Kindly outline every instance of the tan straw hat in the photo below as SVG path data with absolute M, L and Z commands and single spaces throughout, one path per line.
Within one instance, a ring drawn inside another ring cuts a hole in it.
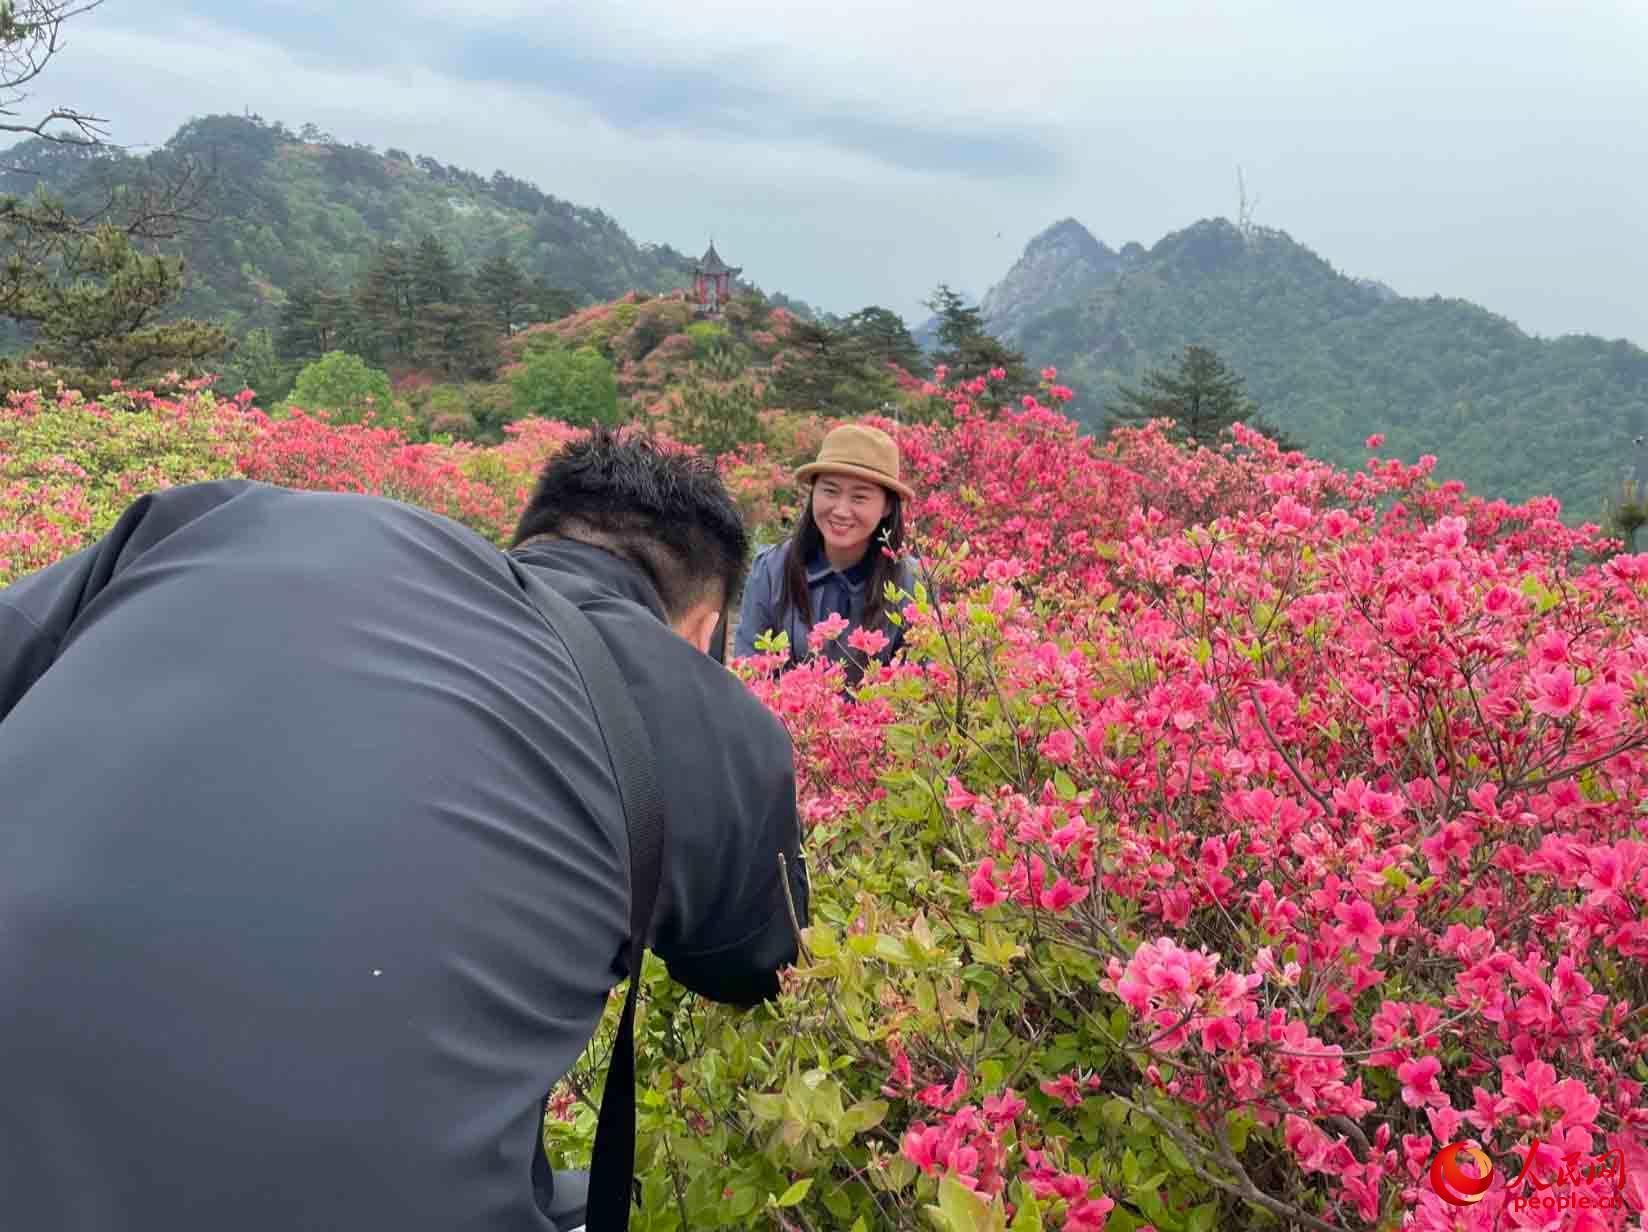
M 824 439 L 816 460 L 799 468 L 795 473 L 796 482 L 803 482 L 821 473 L 840 473 L 869 480 L 896 492 L 906 500 L 915 500 L 915 492 L 900 479 L 900 454 L 896 443 L 886 432 L 865 425 L 845 425 L 832 430 Z

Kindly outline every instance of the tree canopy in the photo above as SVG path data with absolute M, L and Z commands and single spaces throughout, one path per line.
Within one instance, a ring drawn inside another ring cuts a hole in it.
M 1212 447 L 1231 426 L 1251 418 L 1256 407 L 1243 391 L 1243 381 L 1210 348 L 1194 345 L 1186 347 L 1176 366 L 1170 370 L 1156 369 L 1146 374 L 1142 389 L 1121 388 L 1119 400 L 1109 407 L 1109 426 L 1139 426 L 1158 417 L 1173 421 L 1175 435 L 1190 443 Z

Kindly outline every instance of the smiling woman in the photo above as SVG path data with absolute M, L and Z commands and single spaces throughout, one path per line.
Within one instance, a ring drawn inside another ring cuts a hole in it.
M 812 484 L 792 537 L 757 553 L 744 593 L 735 643 L 737 657 L 756 654 L 755 640 L 766 632 L 784 632 L 788 637 L 792 664 L 810 658 L 809 637 L 812 627 L 838 615 L 847 626 L 825 643 L 823 654 L 847 662 L 849 674 L 856 679 L 872 656 L 886 663 L 902 644 L 902 630 L 887 618 L 886 585 L 890 582 L 906 593 L 915 592 L 914 563 L 902 556 L 904 503 L 915 494 L 900 478 L 899 448 L 892 438 L 878 428 L 851 424 L 836 428 L 825 439 L 816 460 L 796 470 L 796 480 Z

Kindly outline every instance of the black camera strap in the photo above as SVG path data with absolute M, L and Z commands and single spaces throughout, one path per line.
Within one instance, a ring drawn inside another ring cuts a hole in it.
M 528 599 L 567 647 L 592 703 L 617 784 L 626 821 L 631 869 L 630 936 L 625 959 L 629 986 L 612 1052 L 598 1118 L 591 1164 L 587 1232 L 626 1232 L 629 1222 L 635 1155 L 635 1080 L 634 1025 L 643 959 L 660 881 L 665 815 L 654 772 L 652 746 L 639 712 L 611 654 L 597 630 L 575 605 L 506 555 Z M 534 1155 L 535 1173 L 547 1166 L 540 1143 Z

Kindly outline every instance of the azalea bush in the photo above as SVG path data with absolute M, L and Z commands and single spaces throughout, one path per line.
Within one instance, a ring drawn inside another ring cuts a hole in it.
M 1647 662 L 1648 556 L 1612 555 L 1591 529 L 1563 527 L 1550 503 L 1506 507 L 1431 482 L 1429 467 L 1374 458 L 1356 475 L 1310 463 L 1244 431 L 1224 450 L 1183 454 L 1150 429 L 1095 446 L 1036 401 L 1010 414 L 959 409 L 954 430 L 903 434 L 925 496 L 913 511 L 939 602 L 906 603 L 910 659 L 845 696 L 837 666 L 776 673 L 778 653 L 739 666 L 794 735 L 815 902 L 802 958 L 777 1005 L 747 1016 L 700 1007 L 649 972 L 639 1226 L 839 1228 L 1623 1228 L 1639 1224 L 1648 1196 L 1648 1021 Z M 1513 1211 L 1504 1184 L 1534 1148 L 1536 1178 L 1615 1151 L 1627 1170 L 1621 1211 Z M 1481 1145 L 1505 1173 L 1483 1203 L 1449 1207 L 1425 1179 L 1436 1151 L 1455 1140 Z M 588 1146 L 601 1050 L 552 1103 L 549 1142 L 573 1163 Z
M 1223 1228 L 1628 1229 L 1648 1204 L 1648 678 L 1648 555 L 1620 554 L 1591 527 L 1564 526 L 1554 502 L 1490 503 L 1431 479 L 1431 464 L 1371 456 L 1356 473 L 1312 462 L 1240 428 L 1222 449 L 1184 452 L 1152 426 L 1092 441 L 1057 412 L 1069 393 L 1045 372 L 1040 394 L 1001 408 L 992 377 L 919 391 L 947 407 L 940 423 L 891 423 L 919 498 L 908 510 L 923 582 L 895 602 L 910 651 L 850 689 L 827 661 L 783 672 L 782 644 L 734 666 L 793 738 L 813 911 L 779 1001 L 746 1014 L 703 1004 L 647 961 L 639 1052 L 638 1228 L 1218 1230 Z M 409 446 L 392 431 L 260 413 L 189 394 L 114 407 L 33 397 L 0 415 L 1 581 L 102 532 L 127 491 L 230 472 L 296 485 L 380 491 L 448 512 L 502 541 L 539 465 L 576 430 L 527 420 L 499 447 Z M 1621 1210 L 1513 1210 L 1506 1184 L 1536 1144 L 1535 1178 L 1612 1151 L 1624 1162 Z M 566 1167 L 587 1162 L 620 993 L 600 1034 L 546 1109 L 545 1148 Z M 826 425 L 797 422 L 788 439 L 722 461 L 746 508 L 764 519 L 794 512 L 790 473 Z M 1437 1150 L 1460 1140 L 1487 1151 L 1497 1180 L 1477 1205 L 1448 1206 L 1426 1179 Z M 848 642 L 870 655 L 880 636 L 859 631 Z

